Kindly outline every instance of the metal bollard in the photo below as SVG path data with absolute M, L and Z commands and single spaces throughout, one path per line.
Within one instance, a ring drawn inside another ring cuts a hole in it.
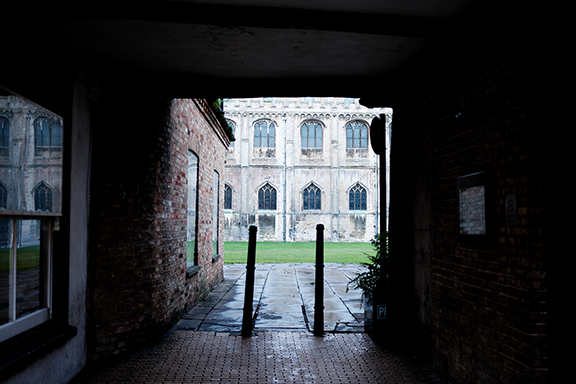
M 245 295 L 243 313 L 243 317 L 241 334 L 243 337 L 247 337 L 251 336 L 253 327 L 252 311 L 253 309 L 254 282 L 255 278 L 255 257 L 257 226 L 251 225 L 249 229 L 249 239 L 246 272 L 246 280 Z
M 316 252 L 316 263 L 315 286 L 315 299 L 314 330 L 314 336 L 322 336 L 324 333 L 324 316 L 323 312 L 324 308 L 323 298 L 324 299 L 323 289 L 324 277 L 323 279 L 324 257 L 323 236 L 324 224 L 318 224 L 316 228 L 317 229 Z

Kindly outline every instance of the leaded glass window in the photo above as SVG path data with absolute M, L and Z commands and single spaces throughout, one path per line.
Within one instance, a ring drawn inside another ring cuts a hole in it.
M 42 181 L 39 186 L 35 189 L 34 194 L 35 211 L 43 211 L 52 212 L 52 189 Z
M 0 115 L 0 157 L 5 157 L 9 156 L 9 149 L 10 123 L 8 119 Z
M 268 183 L 260 188 L 258 192 L 258 209 L 267 210 L 275 210 L 277 206 L 277 194 L 276 189 Z
M 232 188 L 228 185 L 226 183 L 224 193 L 224 209 L 232 209 Z
M 303 190 L 303 210 L 321 210 L 321 190 L 313 183 Z
M 368 127 L 366 123 L 359 121 L 353 121 L 355 122 L 348 123 L 346 128 L 347 146 L 348 149 L 368 148 Z
M 320 122 L 314 121 L 310 121 L 303 124 L 301 128 L 301 144 L 302 148 L 322 148 L 322 137 L 323 131 Z
M 264 120 L 260 120 L 254 124 L 254 147 L 259 147 L 271 148 L 275 147 L 275 123 Z
M 350 189 L 349 196 L 349 210 L 367 210 L 367 195 L 366 191 L 360 184 L 356 184 L 353 188 Z
M 36 119 L 34 124 L 35 132 L 35 156 L 40 157 L 60 157 L 62 149 L 62 126 L 58 121 L 48 118 L 43 117 Z

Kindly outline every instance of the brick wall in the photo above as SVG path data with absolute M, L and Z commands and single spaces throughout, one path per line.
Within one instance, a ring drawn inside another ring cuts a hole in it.
M 558 95 L 543 91 L 554 87 L 538 77 L 561 77 L 545 71 L 559 71 L 558 44 L 546 48 L 549 41 L 541 38 L 538 46 L 512 41 L 501 42 L 506 48 L 494 44 L 489 59 L 479 51 L 462 49 L 437 51 L 438 66 L 424 69 L 407 90 L 406 97 L 394 110 L 395 122 L 392 152 L 392 175 L 391 256 L 407 258 L 397 263 L 404 269 L 395 273 L 408 279 L 413 286 L 398 284 L 415 294 L 402 296 L 422 328 L 426 345 L 437 368 L 452 381 L 466 383 L 548 383 L 549 282 L 548 277 L 551 244 L 549 236 L 552 223 L 544 221 L 553 203 L 549 173 L 555 171 L 554 155 L 549 146 L 559 129 L 546 118 L 546 107 L 554 106 L 546 97 L 557 99 Z M 490 234 L 476 241 L 459 236 L 457 177 L 485 171 L 492 184 L 486 191 Z M 508 193 L 516 195 L 517 219 L 515 226 L 506 226 L 505 197 Z
M 221 130 L 208 122 L 199 108 L 200 101 L 186 100 L 175 100 L 169 103 L 140 98 L 131 99 L 127 97 L 124 102 L 100 102 L 94 115 L 94 152 L 92 164 L 90 238 L 88 268 L 88 357 L 93 360 L 130 350 L 148 342 L 168 330 L 181 315 L 223 278 L 222 259 L 213 261 L 212 248 L 212 174 L 215 169 L 222 174 L 227 143 Z M 186 248 L 187 202 L 187 161 L 189 149 L 195 151 L 200 160 L 199 197 L 199 273 L 187 278 Z

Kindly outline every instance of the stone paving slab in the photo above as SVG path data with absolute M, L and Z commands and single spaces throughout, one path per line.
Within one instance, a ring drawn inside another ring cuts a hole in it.
M 254 331 L 289 329 L 313 332 L 314 328 L 315 284 L 315 265 L 310 263 L 302 264 L 256 264 L 253 306 L 252 308 L 255 321 Z M 217 287 L 198 305 L 188 312 L 173 330 L 200 331 L 215 330 L 224 331 L 241 330 L 244 301 L 246 270 L 245 265 L 227 263 L 224 267 L 224 281 Z M 324 329 L 328 332 L 363 332 L 364 311 L 361 291 L 355 290 L 346 291 L 348 281 L 365 269 L 359 265 L 326 263 L 324 267 Z

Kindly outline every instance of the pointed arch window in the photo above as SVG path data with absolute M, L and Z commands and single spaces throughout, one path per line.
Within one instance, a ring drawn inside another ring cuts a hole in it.
M 41 182 L 35 190 L 34 195 L 35 211 L 43 211 L 52 212 L 52 190 L 45 182 Z
M 259 189 L 258 194 L 258 209 L 267 210 L 277 210 L 277 194 L 276 189 L 268 183 Z
M 62 150 L 62 125 L 56 120 L 44 117 L 40 117 L 34 122 L 35 142 L 35 157 L 60 157 Z
M 367 194 L 366 189 L 359 184 L 357 184 L 349 190 L 349 210 L 367 210 Z
M 346 128 L 347 146 L 348 149 L 363 149 L 368 147 L 368 126 L 366 123 L 359 121 L 355 121 L 347 124 Z
M 3 185 L 3 183 L 0 183 L 0 209 L 7 209 L 7 197 L 8 191 L 6 187 L 6 186 Z
M 260 148 L 262 147 L 267 148 L 271 148 L 275 147 L 275 133 L 276 127 L 274 123 L 266 120 L 262 120 L 254 123 L 254 147 Z
M 323 129 L 322 124 L 318 121 L 309 121 L 304 123 L 301 127 L 301 142 L 302 156 L 309 157 L 317 157 L 322 155 Z
M 225 184 L 224 195 L 224 209 L 232 209 L 232 188 L 227 184 Z
M 10 121 L 6 117 L 0 116 L 0 157 L 9 157 L 9 148 L 10 128 Z
M 321 191 L 319 187 L 318 187 L 313 183 L 304 189 L 303 194 L 303 210 L 321 210 Z

